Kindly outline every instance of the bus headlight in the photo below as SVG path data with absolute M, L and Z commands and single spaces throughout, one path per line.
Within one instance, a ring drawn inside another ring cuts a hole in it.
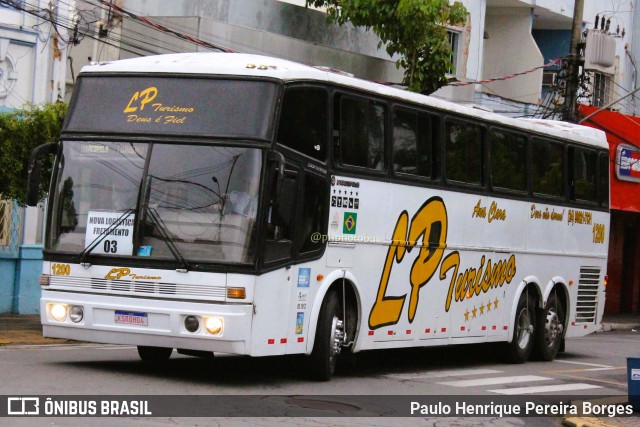
M 72 322 L 77 323 L 78 323 L 82 321 L 84 316 L 84 312 L 83 307 L 79 306 L 72 306 L 69 310 L 69 317 Z
M 67 309 L 66 305 L 58 303 L 51 303 L 53 304 L 49 304 L 49 313 L 51 317 L 53 320 L 61 322 L 65 320 L 66 318 L 67 313 Z
M 205 327 L 208 332 L 213 335 L 221 335 L 223 328 L 224 321 L 223 323 L 223 318 L 219 317 L 205 317 Z

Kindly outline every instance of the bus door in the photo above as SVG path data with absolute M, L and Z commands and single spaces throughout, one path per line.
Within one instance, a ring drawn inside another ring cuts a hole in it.
M 329 272 L 321 260 L 326 243 L 329 203 L 329 184 L 328 173 L 322 165 L 304 158 L 302 174 L 299 178 L 300 190 L 297 203 L 295 207 L 295 231 L 293 241 L 293 252 L 294 264 L 291 268 L 291 289 L 287 333 L 287 353 L 298 353 L 306 351 L 308 339 L 307 332 L 314 303 L 322 303 L 317 296 L 323 276 Z

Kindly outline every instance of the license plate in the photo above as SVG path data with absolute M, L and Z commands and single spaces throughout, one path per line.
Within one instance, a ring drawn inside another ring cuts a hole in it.
M 115 323 L 121 324 L 125 324 L 143 326 L 148 326 L 148 314 L 140 312 L 120 311 L 115 311 Z

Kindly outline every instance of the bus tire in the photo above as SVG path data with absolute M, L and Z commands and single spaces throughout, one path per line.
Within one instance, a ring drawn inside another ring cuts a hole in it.
M 309 358 L 309 369 L 312 379 L 319 381 L 329 381 L 335 372 L 336 363 L 344 341 L 344 335 L 343 320 L 341 319 L 340 306 L 337 293 L 331 290 L 327 295 L 321 308 L 318 320 L 318 325 L 316 330 L 314 347 Z
M 155 363 L 167 361 L 170 357 L 172 353 L 173 349 L 171 348 L 158 347 L 146 346 L 137 346 L 137 349 L 140 359 L 146 362 L 151 362 Z
M 564 337 L 564 323 L 565 319 L 564 312 L 564 308 L 560 300 L 554 292 L 547 301 L 546 307 L 540 313 L 536 330 L 535 357 L 544 361 L 551 361 L 555 359 L 563 343 Z
M 508 363 L 523 363 L 527 361 L 531 355 L 534 347 L 534 338 L 536 319 L 535 299 L 525 290 L 521 295 L 517 307 L 515 321 L 513 328 L 513 337 L 511 342 L 507 344 L 505 353 Z

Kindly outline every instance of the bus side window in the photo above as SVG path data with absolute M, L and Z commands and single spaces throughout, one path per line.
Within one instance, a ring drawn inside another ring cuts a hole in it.
M 338 140 L 334 130 L 334 137 L 335 153 L 341 165 L 361 167 L 381 171 L 385 170 L 384 148 L 386 107 L 382 104 L 371 100 L 342 96 L 337 98 L 336 106 L 337 108 L 336 121 L 339 125 Z
M 326 232 L 326 228 L 322 225 L 327 223 L 326 219 L 328 208 L 328 202 L 330 198 L 328 183 L 323 179 L 307 172 L 304 183 L 303 208 L 300 235 L 300 239 L 297 245 L 301 254 L 314 252 L 323 247 L 324 241 L 323 237 Z M 316 238 L 319 234 L 321 238 Z
M 597 176 L 598 172 L 597 163 L 597 154 L 594 150 L 590 150 L 577 147 L 569 146 L 570 183 L 571 199 L 579 201 L 597 202 Z
M 509 190 L 525 192 L 527 188 L 526 173 L 527 140 L 524 136 L 515 134 L 509 132 L 493 129 L 490 134 L 491 138 L 490 162 L 491 180 L 493 188 L 501 190 Z
M 457 122 L 446 122 L 446 131 L 445 162 L 447 180 L 468 184 L 482 185 L 482 131 L 480 126 L 469 123 Z
M 431 118 L 425 114 L 420 114 L 415 111 L 400 109 L 394 109 L 392 122 L 393 128 L 393 165 L 395 173 L 402 173 L 427 177 L 432 177 L 432 172 L 431 163 L 432 159 L 431 150 L 432 152 Z
M 274 188 L 273 193 L 278 192 L 276 201 L 271 201 L 268 208 L 266 244 L 264 258 L 265 262 L 270 262 L 287 259 L 291 257 L 297 190 L 298 172 L 287 170 L 281 180 L 279 189 Z
M 532 146 L 531 168 L 532 180 L 532 193 L 537 194 L 559 197 L 564 196 L 564 181 L 563 177 L 564 163 L 564 148 L 563 144 L 548 140 L 534 138 Z
M 321 161 L 325 161 L 326 155 L 327 129 L 327 104 L 328 96 L 325 88 L 309 87 L 292 87 L 287 89 L 284 96 L 278 131 L 278 142 L 288 147 Z

